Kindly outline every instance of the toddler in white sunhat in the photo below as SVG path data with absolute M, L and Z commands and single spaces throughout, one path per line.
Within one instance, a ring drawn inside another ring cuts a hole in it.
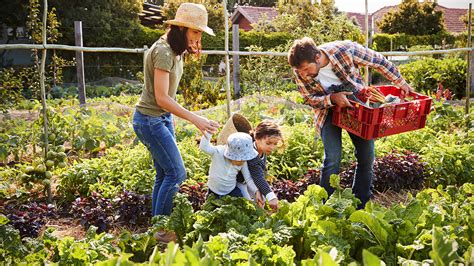
M 243 176 L 247 184 L 248 191 L 253 198 L 258 201 L 263 201 L 262 197 L 251 177 L 246 161 L 255 158 L 258 154 L 253 145 L 252 137 L 248 133 L 237 132 L 230 135 L 227 140 L 227 144 L 213 146 L 210 141 L 212 135 L 208 133 L 202 137 L 199 148 L 206 153 L 212 156 L 209 172 L 208 185 L 209 190 L 208 195 L 213 194 L 219 198 L 227 195 L 237 197 L 244 197 L 241 191 L 237 186 L 237 175 L 239 171 L 242 171 Z

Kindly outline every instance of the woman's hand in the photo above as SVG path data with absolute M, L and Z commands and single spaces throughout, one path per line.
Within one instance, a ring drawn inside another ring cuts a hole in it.
M 216 133 L 217 130 L 220 126 L 218 122 L 213 121 L 201 116 L 197 115 L 195 115 L 195 117 L 190 121 L 203 133 L 201 134 L 205 135 L 207 131 L 208 133 L 212 134 Z
M 271 207 L 272 211 L 275 212 L 278 210 L 278 200 L 279 199 L 275 198 L 273 199 L 268 202 L 270 207 Z

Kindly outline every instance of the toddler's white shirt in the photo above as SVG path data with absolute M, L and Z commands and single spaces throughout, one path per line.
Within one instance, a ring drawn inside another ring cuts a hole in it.
M 247 184 L 250 195 L 254 196 L 257 190 L 257 187 L 252 179 L 246 161 L 242 166 L 238 166 L 231 164 L 230 160 L 224 156 L 225 146 L 223 145 L 219 145 L 215 146 L 210 143 L 211 136 L 208 132 L 206 136 L 202 136 L 199 148 L 203 151 L 212 156 L 211 163 L 209 171 L 208 186 L 213 192 L 219 195 L 227 195 L 237 186 L 237 175 L 239 171 L 242 171 L 243 176 Z

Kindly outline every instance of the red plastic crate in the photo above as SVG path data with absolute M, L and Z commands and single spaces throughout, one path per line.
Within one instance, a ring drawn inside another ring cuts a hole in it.
M 415 92 L 411 92 L 409 96 L 413 97 L 412 101 L 395 104 L 390 104 L 383 107 L 375 108 L 367 107 L 351 100 L 350 101 L 355 109 L 334 107 L 333 112 L 332 123 L 337 126 L 342 128 L 360 137 L 368 140 L 391 135 L 423 128 L 426 122 L 426 116 L 429 114 L 432 101 L 430 97 Z M 390 94 L 396 96 L 400 96 L 402 90 L 395 86 L 375 86 L 382 94 L 386 95 Z

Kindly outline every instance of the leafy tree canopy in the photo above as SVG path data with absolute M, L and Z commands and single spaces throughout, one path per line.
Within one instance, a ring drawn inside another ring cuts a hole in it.
M 50 0 L 49 5 L 57 9 L 58 17 L 62 25 L 61 30 L 63 37 L 61 43 L 74 45 L 74 21 L 82 21 L 84 46 L 105 46 L 134 47 L 134 40 L 141 30 L 138 14 L 142 11 L 143 0 Z
M 377 24 L 377 25 L 382 32 L 392 34 L 399 33 L 403 33 L 411 35 L 429 35 L 438 33 L 445 30 L 444 25 L 444 17 L 442 11 L 436 10 L 437 2 L 435 1 L 426 0 L 420 3 L 418 0 L 403 0 L 398 9 L 387 12 Z
M 318 3 L 311 4 L 309 1 L 289 0 L 279 0 L 277 7 L 279 14 L 273 21 L 271 25 L 267 25 L 261 22 L 255 24 L 256 30 L 267 32 L 271 31 L 291 33 L 295 38 L 300 38 L 304 36 L 308 36 L 313 38 L 317 44 L 331 41 L 349 39 L 354 41 L 363 42 L 363 37 L 359 28 L 347 18 L 348 17 L 338 11 L 334 4 L 334 0 L 322 0 Z

